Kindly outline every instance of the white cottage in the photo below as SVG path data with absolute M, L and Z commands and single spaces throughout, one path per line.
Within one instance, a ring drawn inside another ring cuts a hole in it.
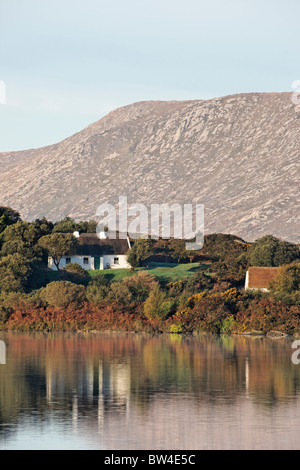
M 74 236 L 78 239 L 78 244 L 75 255 L 67 255 L 62 258 L 60 262 L 59 268 L 64 268 L 71 263 L 78 263 L 83 268 L 87 270 L 118 269 L 130 268 L 131 267 L 127 260 L 127 253 L 131 246 L 128 236 L 124 239 L 109 239 L 104 232 L 99 234 L 93 233 L 84 233 L 74 232 Z M 53 270 L 57 269 L 51 257 L 48 258 L 48 267 Z

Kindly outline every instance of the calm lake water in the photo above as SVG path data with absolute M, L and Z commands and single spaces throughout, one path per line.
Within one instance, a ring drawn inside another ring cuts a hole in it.
M 5 364 L 0 364 L 0 449 L 102 449 L 151 450 L 176 449 L 180 450 L 207 449 L 300 449 L 300 366 L 292 363 L 292 338 L 278 339 L 239 337 L 183 337 L 178 335 L 154 336 L 127 334 L 32 334 L 0 332 L 0 339 L 6 346 Z

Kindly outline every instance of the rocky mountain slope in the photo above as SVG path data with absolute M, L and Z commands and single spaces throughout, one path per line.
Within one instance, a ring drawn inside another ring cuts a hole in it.
M 207 100 L 162 102 L 158 101 L 140 102 L 115 110 L 102 119 L 60 143 L 39 149 L 0 154 L 1 175 L 0 188 L 0 204 L 10 206 L 19 211 L 24 219 L 30 220 L 44 215 L 54 221 L 67 215 L 77 219 L 93 218 L 98 205 L 104 202 L 117 203 L 119 196 L 128 196 L 129 201 L 147 203 L 201 203 L 205 205 L 205 233 L 219 232 L 236 234 L 250 241 L 264 234 L 271 234 L 300 243 L 299 195 L 300 125 L 300 110 L 292 102 L 291 93 L 270 93 L 266 94 L 250 93 Z

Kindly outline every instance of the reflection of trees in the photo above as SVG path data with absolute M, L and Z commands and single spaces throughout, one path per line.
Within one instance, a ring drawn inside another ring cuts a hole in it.
M 263 406 L 270 406 L 280 402 L 287 401 L 298 394 L 300 389 L 300 368 L 292 364 L 291 357 L 292 352 L 291 347 L 292 340 L 272 340 L 268 341 L 260 340 L 249 342 L 249 369 L 250 373 L 249 388 L 249 392 L 253 400 Z
M 274 340 L 239 337 L 188 336 L 166 335 L 154 336 L 123 334 L 118 335 L 92 334 L 39 334 L 3 333 L 1 337 L 7 343 L 7 364 L 0 367 L 0 424 L 17 421 L 18 416 L 37 409 L 43 417 L 51 410 L 55 410 L 56 415 L 67 419 L 92 412 L 101 421 L 106 412 L 128 412 L 130 402 L 145 411 L 149 402 L 159 394 L 175 393 L 183 398 L 187 396 L 200 404 L 224 400 L 230 404 L 245 394 L 258 404 L 270 406 L 295 397 L 300 390 L 299 369 L 291 363 L 291 344 L 289 340 Z
M 5 424 L 12 424 L 16 422 L 21 411 L 29 410 L 33 404 L 38 408 L 42 415 L 45 410 L 43 403 L 43 398 L 45 395 L 46 386 L 44 374 L 41 371 L 38 358 L 28 361 L 23 361 L 23 351 L 24 345 L 20 335 L 15 335 L 12 345 L 9 336 L 4 338 L 7 352 L 7 360 L 5 365 L 0 366 L 0 422 L 2 426 L 0 426 L 0 433 L 7 433 L 11 431 L 11 428 L 6 428 Z

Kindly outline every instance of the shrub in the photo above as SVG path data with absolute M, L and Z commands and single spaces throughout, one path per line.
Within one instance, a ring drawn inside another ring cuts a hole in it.
M 220 282 L 228 282 L 232 285 L 236 285 L 244 283 L 245 276 L 247 268 L 247 259 L 245 255 L 242 255 L 235 259 L 233 256 L 228 256 L 226 259 L 220 260 L 211 264 L 209 270 L 214 273 L 219 283 Z
M 144 302 L 147 298 L 152 288 L 157 284 L 154 277 L 145 271 L 139 271 L 138 273 L 132 276 L 124 278 L 122 282 L 129 290 L 132 296 L 132 299 L 137 302 Z
M 168 301 L 166 294 L 162 291 L 158 285 L 155 285 L 151 291 L 147 299 L 144 304 L 144 313 L 147 319 L 154 319 L 165 320 L 168 316 L 171 311 L 173 304 L 169 299 Z
M 194 293 L 200 292 L 211 289 L 214 283 L 214 281 L 212 278 L 201 271 L 194 273 L 186 282 L 185 285 L 185 290 L 189 292 Z
M 187 332 L 200 331 L 205 331 L 215 333 L 219 333 L 230 325 L 223 321 L 234 314 L 237 309 L 239 304 L 239 300 L 242 295 L 235 289 L 231 289 L 225 292 L 210 294 L 204 292 L 194 295 L 187 299 L 185 306 L 178 311 L 175 316 L 177 321 L 181 322 L 185 331 Z
M 116 302 L 120 302 L 122 304 L 129 304 L 133 302 L 133 298 L 132 294 L 127 286 L 121 281 L 116 281 L 111 284 L 110 289 L 107 296 L 108 300 Z
M 242 304 L 240 310 L 236 317 L 238 324 L 238 330 L 241 332 L 254 330 L 266 333 L 274 329 L 292 333 L 300 330 L 300 305 L 286 305 L 280 302 L 276 302 L 266 298 L 259 299 L 254 297 L 247 307 Z
M 92 281 L 91 279 L 90 284 L 93 284 L 99 286 L 103 286 L 107 287 L 110 285 L 111 281 L 111 275 L 99 273 L 97 275 L 93 276 Z
M 227 317 L 223 320 L 222 321 L 220 325 L 220 333 L 226 334 L 230 334 L 237 330 L 238 327 L 235 319 L 234 316 L 231 316 Z
M 140 317 L 138 312 L 127 307 L 125 308 L 118 304 L 112 302 L 109 304 L 102 304 L 91 307 L 91 305 L 85 304 L 79 309 L 73 304 L 66 307 L 55 307 L 49 306 L 45 308 L 28 308 L 25 310 L 20 307 L 13 312 L 6 324 L 6 328 L 25 331 L 31 330 L 38 331 L 44 330 L 53 331 L 101 330 L 130 331 L 135 331 L 139 326 Z M 142 327 L 147 328 L 147 323 L 144 319 Z
M 105 299 L 107 298 L 109 292 L 109 288 L 105 286 L 97 285 L 96 283 L 92 282 L 88 284 L 86 291 L 86 296 L 88 301 L 94 303 L 100 303 Z
M 49 283 L 46 287 L 41 289 L 40 293 L 40 297 L 42 301 L 46 302 L 48 305 L 56 307 L 66 307 L 71 304 L 78 306 L 82 305 L 86 298 L 86 291 L 84 286 L 75 284 L 68 281 L 56 281 Z
M 65 268 L 64 267 L 65 271 L 78 274 L 85 276 L 89 275 L 88 274 L 84 269 L 84 268 L 77 263 L 69 263 Z
M 169 328 L 169 332 L 172 333 L 173 333 L 177 334 L 182 333 L 184 332 L 184 328 L 181 322 L 177 323 L 177 324 L 175 323 L 171 324 Z
M 186 279 L 183 280 L 173 281 L 168 283 L 166 286 L 166 287 L 168 290 L 168 294 L 173 297 L 177 297 L 181 295 L 185 290 Z
M 273 298 L 281 301 L 288 304 L 300 304 L 300 263 L 295 263 L 288 265 L 281 268 L 279 273 L 273 280 L 269 285 L 269 289 Z
M 107 298 L 109 293 L 110 280 L 108 275 L 100 274 L 96 275 L 98 276 L 93 277 L 93 278 L 89 283 L 86 290 L 87 300 L 90 302 L 95 303 L 99 303 L 103 302 L 103 300 Z
M 29 310 L 35 307 L 35 303 L 31 294 L 27 294 L 20 292 L 10 292 L 6 293 L 2 293 L 0 297 L 0 324 L 4 324 L 16 310 L 20 310 L 24 311 Z

